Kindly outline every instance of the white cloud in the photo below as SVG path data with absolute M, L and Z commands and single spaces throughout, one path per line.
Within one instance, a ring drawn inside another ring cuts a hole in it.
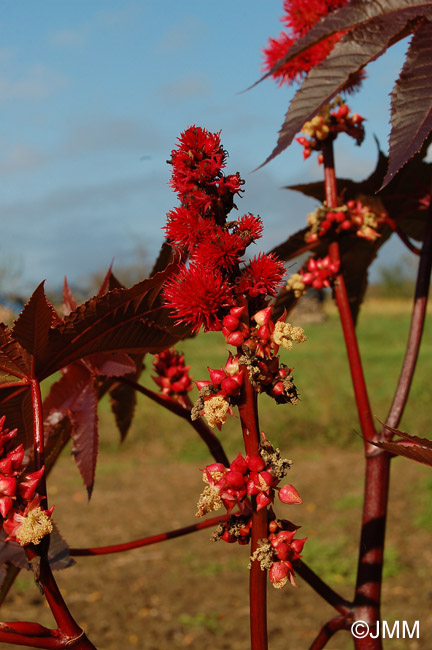
M 22 172 L 22 171 L 38 167 L 45 162 L 45 155 L 40 151 L 23 143 L 16 143 L 11 149 L 10 148 L 0 160 L 0 174 L 3 176 Z
M 178 54 L 181 51 L 196 49 L 198 43 L 204 39 L 208 30 L 208 26 L 204 23 L 193 16 L 189 16 L 184 18 L 178 26 L 166 31 L 155 48 L 156 54 L 171 55 L 174 53 Z
M 161 98 L 167 101 L 184 101 L 189 100 L 194 97 L 210 96 L 212 94 L 210 85 L 207 78 L 203 75 L 193 75 L 195 76 L 185 77 L 174 82 L 163 86 L 159 90 L 159 94 Z
M 112 150 L 137 150 L 143 155 L 160 144 L 160 135 L 151 123 L 147 125 L 131 119 L 112 116 L 95 115 L 79 123 L 73 125 L 65 142 L 60 148 L 60 153 L 64 155 L 100 152 Z
M 88 29 L 86 25 L 82 27 L 74 30 L 74 29 L 61 30 L 54 33 L 51 38 L 51 42 L 55 45 L 69 47 L 73 47 L 80 46 L 86 41 L 88 34 Z
M 24 77 L 20 79 L 12 79 L 5 77 L 0 77 L 0 101 L 4 101 L 12 99 L 41 100 L 51 95 L 66 84 L 66 78 L 43 65 L 35 65 L 29 69 Z

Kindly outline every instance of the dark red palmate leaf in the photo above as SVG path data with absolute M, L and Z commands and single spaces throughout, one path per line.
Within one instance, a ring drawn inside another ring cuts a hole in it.
M 411 156 L 418 152 L 432 129 L 432 22 L 425 22 L 416 31 L 410 44 L 405 63 L 393 90 L 392 95 L 391 121 L 392 125 L 390 140 L 391 161 L 383 183 L 384 187 L 406 163 Z
M 78 304 L 68 284 L 66 276 L 64 279 L 63 292 L 63 315 L 68 316 L 71 312 L 77 310 Z
M 428 439 L 418 437 L 384 425 L 386 429 L 403 438 L 403 440 L 394 442 L 375 442 L 374 445 L 391 453 L 398 455 L 432 466 L 432 441 Z
M 415 10 L 416 15 L 422 15 L 430 11 L 432 2 L 423 0 L 383 0 L 379 2 L 370 2 L 370 0 L 351 0 L 350 3 L 330 13 L 309 29 L 305 36 L 295 42 L 283 58 L 275 63 L 273 67 L 258 80 L 254 85 L 256 85 L 271 75 L 281 67 L 316 44 L 334 34 L 348 30 L 353 31 L 358 27 L 375 19 L 385 17 L 391 20 L 401 11 Z
M 313 118 L 322 106 L 329 103 L 344 87 L 350 76 L 381 55 L 385 52 L 390 41 L 393 37 L 403 31 L 407 20 L 400 17 L 399 21 L 388 23 L 384 20 L 376 20 L 373 24 L 360 27 L 354 32 L 347 34 L 333 49 L 322 65 L 312 69 L 307 76 L 300 89 L 291 102 L 283 124 L 280 129 L 277 144 L 262 166 L 269 162 L 288 147 L 305 122 Z M 377 40 L 377 33 L 381 35 Z
M 263 164 L 269 162 L 289 145 L 304 123 L 315 115 L 323 104 L 327 103 L 344 85 L 350 76 L 359 72 L 363 67 L 386 51 L 392 44 L 421 28 L 428 33 L 428 27 L 421 27 L 427 20 L 432 21 L 432 2 L 413 0 L 387 0 L 378 3 L 365 0 L 352 0 L 349 4 L 325 17 L 292 46 L 288 52 L 260 81 L 313 45 L 337 32 L 349 30 L 321 65 L 312 69 L 292 101 L 280 131 L 277 145 Z M 405 75 L 401 78 L 397 92 L 405 88 L 410 97 L 408 104 L 403 101 L 398 104 L 392 118 L 394 124 L 399 121 L 404 123 L 403 138 L 397 142 L 401 145 L 394 151 L 392 145 L 389 154 L 391 175 L 386 180 L 386 184 L 406 161 L 417 152 L 432 126 L 430 118 L 424 116 L 430 109 L 429 89 L 410 81 L 409 76 Z M 425 61 L 428 57 L 427 53 L 423 54 L 420 48 L 431 46 L 420 35 L 412 51 L 412 66 L 408 64 L 408 72 L 418 79 L 419 72 L 414 59 L 419 57 Z M 409 120 L 414 107 L 417 114 L 423 112 L 420 131 L 418 123 Z
M 45 425 L 47 430 L 67 417 L 71 425 L 71 435 L 73 443 L 72 451 L 76 463 L 90 497 L 93 488 L 98 451 L 98 422 L 97 409 L 99 398 L 99 379 L 101 375 L 106 377 L 119 376 L 130 373 L 135 371 L 135 363 L 124 353 L 108 353 L 91 355 L 85 359 L 71 364 L 62 370 L 63 377 L 53 385 L 49 394 L 44 403 Z
M 157 352 L 165 349 L 187 334 L 186 328 L 173 327 L 166 309 L 156 302 L 163 283 L 177 267 L 176 263 L 172 263 L 162 272 L 133 286 L 129 289 L 115 289 L 103 295 L 91 299 L 72 312 L 59 324 L 49 330 L 48 342 L 43 355 L 39 354 L 35 371 L 38 378 L 42 379 L 72 362 L 97 352 L 118 351 L 134 353 Z
M 59 324 L 61 320 L 51 304 L 46 297 L 44 290 L 44 283 L 41 283 L 34 292 L 16 321 L 12 330 L 12 336 L 32 357 L 32 363 L 31 376 L 35 377 L 35 371 L 41 360 L 45 358 L 48 353 L 48 339 L 50 331 L 52 327 Z
M 99 387 L 99 399 L 108 391 L 109 393 L 111 407 L 120 435 L 122 442 L 126 437 L 133 419 L 136 402 L 136 392 L 133 386 L 123 383 L 116 382 L 114 378 L 107 378 Z M 173 252 L 170 246 L 163 244 L 161 252 L 151 274 L 154 275 L 158 272 L 163 271 L 173 260 Z M 143 367 L 144 354 L 134 354 L 129 356 L 135 365 L 134 371 L 125 376 L 134 381 L 138 381 Z M 108 290 L 125 288 L 114 275 L 110 267 L 109 271 L 98 294 L 102 294 L 104 286 Z
M 18 383 L 26 384 L 31 373 L 31 356 L 18 342 L 14 340 L 8 327 L 4 324 L 0 322 L 0 385 L 3 386 Z
M 122 441 L 125 439 L 130 428 L 134 414 L 136 403 L 136 391 L 133 387 L 125 383 L 120 383 L 112 379 L 108 388 L 111 407 Z M 136 368 L 135 372 L 124 376 L 133 381 L 138 381 L 142 371 L 144 355 L 132 355 Z
M 345 201 L 356 199 L 369 206 L 378 213 L 388 214 L 397 224 L 403 233 L 409 237 L 422 241 L 428 216 L 428 207 L 430 199 L 430 181 L 432 165 L 424 161 L 427 149 L 427 142 L 419 154 L 410 160 L 400 171 L 397 178 L 380 191 L 379 197 L 375 195 L 387 167 L 387 157 L 379 150 L 377 165 L 372 174 L 365 180 L 358 182 L 342 178 L 337 179 L 337 193 Z M 350 269 L 344 276 L 353 316 L 356 320 L 367 286 L 368 268 L 375 258 L 379 250 L 392 234 L 390 227 L 384 224 L 379 228 L 380 236 L 375 242 L 370 242 L 351 236 L 343 238 L 340 243 L 341 255 L 341 269 Z M 272 250 L 286 261 L 293 259 L 305 252 L 304 236 L 306 228 L 289 237 L 287 241 Z M 290 186 L 285 189 L 298 191 L 307 196 L 315 198 L 322 203 L 325 198 L 324 182 L 320 181 L 301 185 Z M 309 248 L 320 258 L 326 255 L 329 241 L 325 238 Z M 283 293 L 278 299 L 279 308 L 289 308 L 292 297 Z

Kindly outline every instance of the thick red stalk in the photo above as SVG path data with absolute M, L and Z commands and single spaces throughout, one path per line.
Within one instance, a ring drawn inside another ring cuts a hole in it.
M 59 635 L 63 640 L 63 647 L 72 647 L 78 650 L 95 650 L 95 646 L 87 639 L 83 631 L 77 624 L 70 613 L 55 580 L 47 557 L 48 543 L 48 536 L 41 543 L 34 547 L 30 545 L 25 548 L 28 559 L 37 569 L 37 580 L 43 588 L 44 594 L 59 628 Z M 33 412 L 33 436 L 35 469 L 38 470 L 45 464 L 42 401 L 40 383 L 35 379 L 31 379 L 31 393 Z M 43 506 L 47 507 L 46 479 L 43 473 L 38 488 L 38 493 L 44 497 Z
M 72 556 L 85 556 L 102 555 L 122 552 L 146 546 L 163 541 L 186 535 L 193 532 L 217 525 L 219 522 L 228 520 L 229 515 L 225 515 L 216 517 L 182 528 L 128 542 L 109 546 L 88 548 L 70 548 L 68 553 Z
M 366 441 L 375 439 L 376 434 L 369 401 L 356 334 L 343 274 L 339 272 L 336 277 L 334 284 L 334 292 L 345 340 L 347 353 L 352 379 L 360 423 L 366 447 L 370 447 Z M 328 140 L 323 150 L 324 158 L 325 192 L 327 207 L 337 207 L 337 188 L 335 172 L 332 141 Z M 332 262 L 340 264 L 339 243 L 335 241 L 329 244 L 329 255 Z
M 250 618 L 251 640 L 251 650 L 267 650 L 267 571 L 262 570 L 258 561 L 254 560 L 251 565 L 250 576 Z M 248 369 L 244 365 L 244 380 L 239 407 L 239 411 L 246 453 L 250 455 L 259 455 L 260 435 L 257 406 L 257 397 L 254 389 L 249 379 Z M 266 507 L 257 512 L 254 506 L 252 518 L 251 555 L 257 550 L 259 540 L 266 538 L 268 525 Z
M 372 417 L 356 334 L 343 275 L 339 273 L 335 278 L 334 291 L 344 335 L 358 413 L 364 442 L 366 461 L 363 509 L 356 591 L 353 606 L 353 615 L 356 620 L 365 620 L 372 628 L 379 621 L 386 520 L 387 510 L 390 466 L 390 456 L 378 450 L 368 443 L 376 438 L 376 431 Z M 337 190 L 332 144 L 330 140 L 324 148 L 325 184 L 326 201 L 329 207 L 337 207 Z M 381 639 L 373 639 L 369 636 L 363 639 L 354 639 L 356 650 L 380 650 L 382 646 Z M 330 243 L 329 254 L 332 262 L 340 262 L 338 241 Z
M 44 589 L 44 594 L 61 633 L 68 641 L 67 648 L 72 647 L 78 650 L 96 650 L 95 646 L 88 640 L 84 632 L 75 621 L 68 609 L 55 580 L 47 558 L 42 557 L 40 561 L 40 574 L 39 579 Z
M 389 427 L 397 428 L 403 413 L 409 394 L 418 356 L 425 320 L 432 266 L 432 201 L 429 206 L 428 220 L 419 262 L 413 310 L 407 347 L 401 372 L 395 394 L 386 422 Z

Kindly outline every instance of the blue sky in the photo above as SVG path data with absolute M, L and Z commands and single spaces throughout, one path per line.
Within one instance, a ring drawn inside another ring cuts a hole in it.
M 88 274 L 108 267 L 114 258 L 114 270 L 135 258 L 138 250 L 144 249 L 151 265 L 162 242 L 165 213 L 178 203 L 168 184 L 170 170 L 166 162 L 180 132 L 193 123 L 222 133 L 222 143 L 229 152 L 228 173 L 239 171 L 246 181 L 244 198 L 238 201 L 240 215 L 249 211 L 262 216 L 266 233 L 260 248 L 267 250 L 304 225 L 305 216 L 316 204 L 280 187 L 321 178 L 315 159 L 303 163 L 301 147 L 296 144 L 264 168 L 253 173 L 271 151 L 294 89 L 279 88 L 269 79 L 249 92 L 239 93 L 260 77 L 261 51 L 269 37 L 280 33 L 281 0 L 219 0 L 218 4 L 196 0 L 125 1 L 115 0 L 3 0 L 0 24 L 2 39 L 0 46 L 0 205 L 3 226 L 0 241 L 0 266 L 17 272 L 20 292 L 30 292 L 44 278 L 48 291 L 58 288 L 65 274 L 75 284 Z M 360 150 L 346 138 L 338 144 L 336 165 L 343 175 L 364 179 L 373 169 L 377 157 L 373 134 L 386 146 L 390 86 L 402 63 L 404 46 L 399 46 L 371 66 L 369 78 L 360 94 L 351 100 L 352 108 L 366 117 L 367 139 Z M 378 263 L 390 263 L 402 252 L 401 246 L 389 244 Z

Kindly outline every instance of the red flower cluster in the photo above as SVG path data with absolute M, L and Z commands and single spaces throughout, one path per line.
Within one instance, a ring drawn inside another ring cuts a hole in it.
M 203 471 L 203 479 L 206 485 L 198 503 L 198 509 L 197 516 L 203 516 L 212 510 L 216 510 L 223 505 L 230 514 L 235 505 L 239 506 L 240 513 L 250 518 L 251 510 L 246 500 L 247 496 L 255 498 L 257 512 L 273 503 L 275 495 L 275 489 L 279 491 L 279 499 L 286 504 L 300 504 L 302 500 L 292 485 L 287 485 L 279 490 L 278 483 L 286 474 L 290 466 L 290 461 L 281 458 L 279 450 L 273 448 L 263 434 L 263 442 L 260 454 L 243 457 L 240 452 L 228 468 L 220 463 L 214 463 L 206 467 Z M 228 536 L 235 534 L 230 529 L 230 521 L 227 526 L 223 526 L 223 532 L 228 532 Z M 227 541 L 236 541 L 230 537 Z
M 330 257 L 328 256 L 322 258 L 310 258 L 306 266 L 306 270 L 302 270 L 298 273 L 291 275 L 285 289 L 293 291 L 297 298 L 301 296 L 307 289 L 311 287 L 318 290 L 329 287 L 333 276 L 339 271 L 340 262 L 331 262 Z
M 206 230 L 205 218 L 210 218 L 221 224 L 225 223 L 226 215 L 234 205 L 233 200 L 234 194 L 240 194 L 243 181 L 238 174 L 224 176 L 222 170 L 225 166 L 227 155 L 220 142 L 220 133 L 211 133 L 201 127 L 191 126 L 178 137 L 179 144 L 171 153 L 170 163 L 173 169 L 170 184 L 180 199 L 182 206 L 168 213 L 168 222 L 166 228 L 166 234 L 168 239 L 189 249 L 195 245 L 197 225 L 199 231 Z
M 306 340 L 303 329 L 284 322 L 284 314 L 275 324 L 271 319 L 272 307 L 266 307 L 255 314 L 251 320 L 256 323 L 249 327 L 240 319 L 246 307 L 235 307 L 230 309 L 229 313 L 224 317 L 222 331 L 228 343 L 242 350 L 249 357 L 248 368 L 249 376 L 257 392 L 265 392 L 275 399 L 277 403 L 297 403 L 298 397 L 297 390 L 293 382 L 292 369 L 281 363 L 278 354 L 280 346 L 290 350 L 295 342 L 300 343 Z M 240 367 L 240 355 L 233 356 L 230 351 L 228 360 L 224 368 L 216 369 L 209 368 L 210 380 L 196 381 L 196 385 L 201 394 L 192 411 L 191 416 L 194 421 L 203 415 L 211 427 L 217 426 L 220 430 L 228 415 L 232 413 L 231 407 L 238 404 L 237 400 L 244 378 L 245 369 Z
M 296 138 L 297 142 L 303 146 L 303 156 L 305 160 L 310 156 L 312 151 L 322 151 L 323 145 L 323 141 L 329 138 L 335 139 L 339 133 L 345 133 L 354 139 L 359 146 L 362 142 L 365 135 L 363 124 L 364 118 L 357 113 L 351 114 L 349 107 L 339 97 L 329 105 L 326 105 L 312 120 L 305 123 L 302 129 L 303 136 Z M 319 163 L 322 163 L 322 153 L 318 158 Z
M 288 29 L 290 33 L 282 32 L 278 38 L 270 38 L 268 45 L 263 51 L 264 57 L 264 70 L 269 71 L 279 60 L 285 56 L 293 44 L 300 38 L 305 35 L 310 28 L 323 17 L 346 4 L 348 0 L 284 0 L 284 7 L 285 14 L 281 19 Z M 293 81 L 299 81 L 315 66 L 319 65 L 328 55 L 334 46 L 342 37 L 345 32 L 340 32 L 313 46 L 290 62 L 283 65 L 272 73 L 273 78 L 278 81 L 279 85 L 289 84 Z
M 369 207 L 364 205 L 359 201 L 349 200 L 346 205 L 342 205 L 335 208 L 329 208 L 324 205 L 308 215 L 308 224 L 310 228 L 305 236 L 306 241 L 310 243 L 327 234 L 336 235 L 340 234 L 344 232 L 355 231 L 356 236 L 373 241 L 380 236 L 378 228 L 383 218 L 383 216 L 372 211 Z
M 159 387 L 162 393 L 171 397 L 181 395 L 185 396 L 192 387 L 192 381 L 188 373 L 190 366 L 185 364 L 185 359 L 184 354 L 178 352 L 173 348 L 154 355 L 155 359 L 153 363 L 154 368 L 158 376 L 152 378 Z
M 233 205 L 233 195 L 240 192 L 242 182 L 239 175 L 226 176 L 222 174 L 226 154 L 220 143 L 220 134 L 212 134 L 203 129 L 194 126 L 186 130 L 179 139 L 179 147 L 172 152 L 171 160 L 173 171 L 171 183 L 182 201 L 182 205 L 168 213 L 165 230 L 168 242 L 182 248 L 189 256 L 189 264 L 184 263 L 177 274 L 167 284 L 164 291 L 165 303 L 172 311 L 173 318 L 190 326 L 193 332 L 198 332 L 202 326 L 207 331 L 221 330 L 224 317 L 233 309 L 244 303 L 244 299 L 259 299 L 261 304 L 267 296 L 273 296 L 285 273 L 284 264 L 273 255 L 260 254 L 245 265 L 242 259 L 248 246 L 262 236 L 262 223 L 259 217 L 247 213 L 235 221 L 227 222 L 227 216 Z
M 42 498 L 36 491 L 37 487 L 44 472 L 44 468 L 32 473 L 25 474 L 26 463 L 24 459 L 24 449 L 22 444 L 12 447 L 9 442 L 17 435 L 17 430 L 4 429 L 5 416 L 0 419 L 0 512 L 3 528 L 7 535 L 6 541 L 15 540 L 22 545 L 26 545 L 30 543 L 38 544 L 44 536 L 52 532 L 52 524 L 50 520 L 53 509 L 43 510 L 40 506 Z
M 282 588 L 289 581 L 292 586 L 297 587 L 295 580 L 295 574 L 293 568 L 293 563 L 301 558 L 300 554 L 307 539 L 294 539 L 298 527 L 285 520 L 275 520 L 269 523 L 270 534 L 268 540 L 273 552 L 273 562 L 269 572 L 269 577 L 275 588 Z

